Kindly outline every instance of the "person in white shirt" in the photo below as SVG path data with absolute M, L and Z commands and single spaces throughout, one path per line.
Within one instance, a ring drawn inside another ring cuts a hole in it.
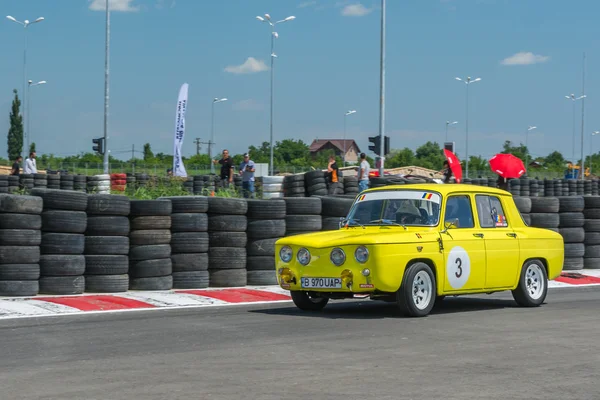
M 361 160 L 360 165 L 358 172 L 359 187 L 359 191 L 361 192 L 369 188 L 369 177 L 370 167 L 368 162 L 366 159 L 366 154 L 362 152 L 360 156 Z
M 34 152 L 33 151 L 25 161 L 24 172 L 24 174 L 33 174 L 37 173 L 36 157 L 36 153 Z

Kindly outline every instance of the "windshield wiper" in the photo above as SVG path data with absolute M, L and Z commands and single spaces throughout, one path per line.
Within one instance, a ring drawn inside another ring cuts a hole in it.
M 373 220 L 369 222 L 372 223 L 384 223 L 390 225 L 394 225 L 403 227 L 406 231 L 407 229 L 407 227 L 403 224 L 398 223 L 391 220 L 385 219 L 379 219 L 377 220 Z
M 364 229 L 366 229 L 364 225 L 361 224 L 356 220 L 352 218 L 346 219 L 346 218 L 341 221 L 341 225 L 344 226 L 359 226 L 363 228 Z

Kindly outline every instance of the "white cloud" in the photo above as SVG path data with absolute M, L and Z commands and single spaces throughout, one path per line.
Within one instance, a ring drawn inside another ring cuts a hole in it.
M 305 1 L 299 4 L 298 7 L 299 8 L 304 8 L 308 7 L 315 6 L 317 5 L 317 1 L 313 1 L 315 0 L 311 1 Z
M 372 12 L 373 10 L 366 7 L 359 3 L 348 5 L 342 9 L 341 13 L 343 16 L 354 17 L 361 17 L 366 15 Z
M 551 58 L 548 56 L 537 55 L 530 52 L 520 52 L 513 55 L 502 60 L 501 64 L 509 66 L 518 65 L 530 65 L 539 63 L 543 63 L 549 60 Z
M 140 10 L 140 7 L 132 4 L 135 0 L 109 0 L 109 8 L 111 11 L 130 12 L 136 12 Z M 89 9 L 93 11 L 106 11 L 106 0 L 91 0 L 91 5 L 90 3 Z
M 234 103 L 233 108 L 234 110 L 243 111 L 260 111 L 264 109 L 264 105 L 260 103 L 254 99 L 247 99 Z
M 262 60 L 258 60 L 253 57 L 249 57 L 243 64 L 236 66 L 227 66 L 224 71 L 235 74 L 245 74 L 256 73 L 266 71 L 270 68 Z

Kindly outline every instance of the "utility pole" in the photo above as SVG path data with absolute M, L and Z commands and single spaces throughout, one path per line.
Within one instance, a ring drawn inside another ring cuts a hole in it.
M 135 174 L 135 144 L 132 144 L 132 156 L 131 160 L 132 164 L 132 173 Z
M 104 141 L 105 151 L 103 159 L 103 174 L 109 174 L 109 162 L 108 137 L 109 100 L 109 73 L 110 37 L 110 20 L 109 1 L 106 0 L 106 37 L 105 42 L 105 72 L 104 93 L 105 97 L 104 102 Z
M 584 146 L 584 120 L 585 98 L 585 74 L 586 54 L 584 51 L 583 55 L 583 59 L 582 82 L 582 96 L 584 96 L 582 99 L 581 123 L 581 171 L 580 169 L 581 180 L 585 180 L 585 169 Z M 591 164 L 591 159 L 590 162 Z
M 208 153 L 209 159 L 213 160 L 212 159 L 212 147 L 214 144 L 215 143 L 210 140 L 209 139 L 208 146 Z
M 381 34 L 380 43 L 380 93 L 379 116 L 380 155 L 380 161 L 379 173 L 382 178 L 384 175 L 384 168 L 385 156 L 384 152 L 385 140 L 384 136 L 385 134 L 385 54 L 386 46 L 385 48 L 386 30 L 386 0 L 381 0 L 381 29 L 380 36 Z
M 196 145 L 196 155 L 198 155 L 200 154 L 201 146 L 201 138 L 196 138 L 194 142 Z

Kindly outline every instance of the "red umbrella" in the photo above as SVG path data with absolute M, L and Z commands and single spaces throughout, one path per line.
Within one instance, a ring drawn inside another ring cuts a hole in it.
M 490 166 L 493 171 L 502 177 L 507 179 L 510 178 L 518 178 L 525 173 L 525 167 L 521 159 L 511 154 L 506 154 L 500 153 L 492 157 L 489 161 Z
M 456 155 L 452 152 L 446 149 L 444 149 L 444 153 L 447 160 L 450 168 L 455 178 L 456 183 L 460 183 L 462 179 L 462 168 L 459 160 Z

